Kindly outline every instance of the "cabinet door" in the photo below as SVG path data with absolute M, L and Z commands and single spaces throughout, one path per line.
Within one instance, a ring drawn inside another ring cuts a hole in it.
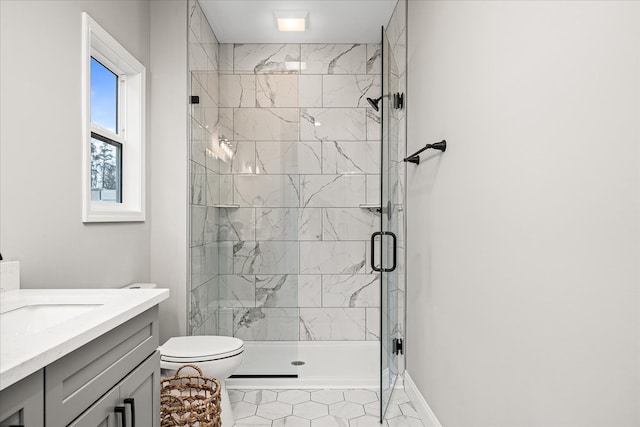
M 43 393 L 44 382 L 43 371 L 39 371 L 8 387 L 0 392 L 0 427 L 17 426 L 40 427 L 44 426 L 44 391 Z
M 134 415 L 132 423 L 127 422 L 127 427 L 158 427 L 160 424 L 160 399 L 159 395 L 160 389 L 160 354 L 157 350 L 144 362 L 123 380 L 120 386 L 120 404 L 126 408 L 127 421 L 131 420 L 131 413 L 133 408 Z
M 115 387 L 88 409 L 84 412 L 75 420 L 70 423 L 67 427 L 117 427 L 119 422 L 116 418 L 115 409 L 119 400 L 119 391 L 117 387 Z

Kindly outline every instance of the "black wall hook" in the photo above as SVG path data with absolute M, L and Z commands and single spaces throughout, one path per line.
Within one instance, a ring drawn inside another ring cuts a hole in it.
M 435 149 L 440 151 L 445 152 L 447 145 L 446 140 L 443 139 L 442 141 L 432 144 L 427 144 L 422 148 L 411 155 L 402 160 L 405 162 L 408 162 L 416 164 L 420 164 L 420 158 L 419 154 L 428 149 Z

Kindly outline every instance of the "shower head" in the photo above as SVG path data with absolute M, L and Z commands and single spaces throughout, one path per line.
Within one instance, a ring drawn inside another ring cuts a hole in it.
M 382 96 L 381 96 L 376 99 L 375 100 L 371 98 L 366 98 L 369 103 L 373 109 L 377 112 L 379 111 L 379 103 L 382 98 Z

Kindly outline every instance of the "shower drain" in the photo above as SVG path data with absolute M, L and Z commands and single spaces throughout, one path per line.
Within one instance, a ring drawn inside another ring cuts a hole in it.
M 305 362 L 303 361 L 293 361 L 292 360 L 291 365 L 296 366 L 300 366 L 305 365 Z

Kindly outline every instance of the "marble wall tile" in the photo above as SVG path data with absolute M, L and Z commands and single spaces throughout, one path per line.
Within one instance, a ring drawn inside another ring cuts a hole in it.
M 298 208 L 298 240 L 302 241 L 315 240 L 322 240 L 322 208 Z
M 346 141 L 324 141 L 322 144 L 322 155 L 323 165 L 322 170 L 324 174 L 373 174 L 380 173 L 380 161 L 381 153 L 380 142 Z
M 213 208 L 217 213 L 216 232 L 216 241 L 236 241 L 255 240 L 256 233 L 255 224 L 255 209 L 251 208 Z
M 204 335 L 218 335 L 218 317 L 217 310 L 208 310 L 209 314 L 203 325 L 204 329 Z
M 369 140 L 379 141 L 381 139 L 380 114 L 371 108 L 367 108 L 366 113 L 366 139 Z
M 219 113 L 219 127 L 218 132 L 219 138 L 224 139 L 233 140 L 234 133 L 233 112 L 233 108 L 226 108 L 222 107 L 218 109 Z
M 300 109 L 300 136 L 301 140 L 309 141 L 316 140 L 352 140 L 361 141 L 366 139 L 366 108 L 307 108 L 305 109 Z
M 191 133 L 190 137 L 191 141 L 191 147 L 190 156 L 191 160 L 201 165 L 205 165 L 205 140 L 206 142 L 205 132 L 201 124 L 192 118 L 191 121 Z
M 252 275 L 220 275 L 219 300 L 219 306 L 223 308 L 256 307 L 255 290 L 255 277 Z
M 365 308 L 300 308 L 300 341 L 325 340 L 365 340 L 366 336 L 365 317 Z
M 323 295 L 322 303 L 324 307 L 380 307 L 380 279 L 378 275 L 323 275 L 322 281 Z
M 365 269 L 365 242 L 343 241 L 335 241 L 331 242 L 319 241 L 315 242 L 309 241 L 301 241 L 299 244 L 300 274 L 347 274 L 364 273 Z
M 353 208 L 323 208 L 323 240 L 327 241 L 334 240 L 358 240 L 363 241 L 368 240 L 373 232 L 379 230 L 380 226 L 380 215 L 376 212 L 369 209 Z
M 256 305 L 264 307 L 288 307 L 293 308 L 298 307 L 298 289 L 299 277 L 297 274 L 293 275 L 288 275 L 260 275 L 256 276 L 255 289 Z
M 322 75 L 300 75 L 298 80 L 299 84 L 298 103 L 298 107 L 322 107 Z
M 297 108 L 236 108 L 234 111 L 234 139 L 239 140 L 284 141 L 294 141 L 298 140 L 298 126 L 299 120 Z
M 234 204 L 234 177 L 231 175 L 218 175 L 219 181 L 219 187 L 218 191 L 219 193 L 219 204 Z
M 366 308 L 366 340 L 371 341 L 376 341 L 380 339 L 380 309 L 376 307 L 374 308 Z
M 234 336 L 234 308 L 227 308 L 221 307 L 218 311 L 218 334 L 224 336 Z
M 322 169 L 321 143 L 317 141 L 305 142 L 294 141 L 296 142 L 256 142 L 256 173 L 265 174 L 320 174 Z
M 207 206 L 190 205 L 190 217 L 191 219 L 190 224 L 191 230 L 190 247 L 197 246 L 204 244 L 205 238 L 205 224 L 207 213 Z
M 217 274 L 218 256 L 218 249 L 217 244 L 208 244 L 190 248 L 191 270 L 191 287 L 193 289 L 212 279 Z
M 198 39 L 201 33 L 202 21 L 204 17 L 200 5 L 196 2 L 189 4 L 189 19 L 188 17 L 189 28 L 194 34 L 194 36 Z
M 366 70 L 367 74 L 381 75 L 382 71 L 382 59 L 381 44 L 367 44 L 367 57 Z
M 298 263 L 298 242 L 274 241 L 248 241 L 244 242 L 237 242 L 234 246 L 234 274 L 297 274 L 299 270 Z
M 369 174 L 366 178 L 366 204 L 380 204 L 380 190 L 381 186 L 379 174 Z
M 204 166 L 201 165 L 192 161 L 190 162 L 191 188 L 191 195 L 190 200 L 191 204 L 200 205 L 206 205 L 206 174 Z
M 207 206 L 212 206 L 216 204 L 220 203 L 220 175 L 207 169 L 206 173 L 207 177 L 206 187 L 207 197 Z
M 300 201 L 301 207 L 356 207 L 365 202 L 365 175 L 300 175 Z
M 256 240 L 263 241 L 273 240 L 290 241 L 294 241 L 298 239 L 298 208 L 256 208 Z
M 225 74 L 219 75 L 220 107 L 256 107 L 256 81 L 255 76 L 251 75 Z
M 299 183 L 297 175 L 236 175 L 234 178 L 234 201 L 242 207 L 294 207 L 298 206 Z
M 323 96 L 323 107 L 327 108 L 334 107 L 368 107 L 369 105 L 366 99 L 368 97 L 375 99 L 379 97 L 381 92 L 380 81 L 380 76 L 372 75 L 324 75 L 323 80 L 322 92 Z
M 298 340 L 299 335 L 298 324 L 298 308 L 271 308 L 257 307 L 249 309 L 235 309 L 233 313 L 233 335 L 238 338 L 249 341 L 254 340 L 266 341 L 273 340 L 283 341 L 290 340 Z
M 300 69 L 300 44 L 234 44 L 234 73 L 253 73 L 257 74 L 270 73 L 299 73 Z
M 220 73 L 233 73 L 233 61 L 234 45 L 229 43 L 220 43 L 218 50 L 218 69 Z
M 298 75 L 283 75 L 261 74 L 256 76 L 256 106 L 264 108 L 283 107 L 298 107 Z
M 299 281 L 298 286 L 298 307 L 322 307 L 322 275 L 299 275 L 298 278 Z
M 204 223 L 204 239 L 203 243 L 208 244 L 215 243 L 217 239 L 218 227 L 217 228 L 219 212 L 217 212 L 217 208 L 211 206 L 207 206 L 206 211 L 206 217 Z
M 293 208 L 256 208 L 256 240 L 288 240 L 292 241 L 303 240 L 322 240 L 322 209 L 318 208 L 309 208 L 305 209 Z
M 366 74 L 366 62 L 367 58 L 366 45 L 362 44 L 303 44 L 301 47 L 301 61 L 306 64 L 306 68 L 302 69 L 302 74 Z
M 255 151 L 256 143 L 253 141 L 231 141 L 226 143 L 231 147 L 232 152 L 231 159 L 226 162 L 221 163 L 220 173 L 225 174 L 253 174 L 256 170 L 256 160 Z
M 223 241 L 217 242 L 218 248 L 218 255 L 217 266 L 218 274 L 224 275 L 225 274 L 234 274 L 234 252 L 238 246 L 239 242 L 229 241 Z

